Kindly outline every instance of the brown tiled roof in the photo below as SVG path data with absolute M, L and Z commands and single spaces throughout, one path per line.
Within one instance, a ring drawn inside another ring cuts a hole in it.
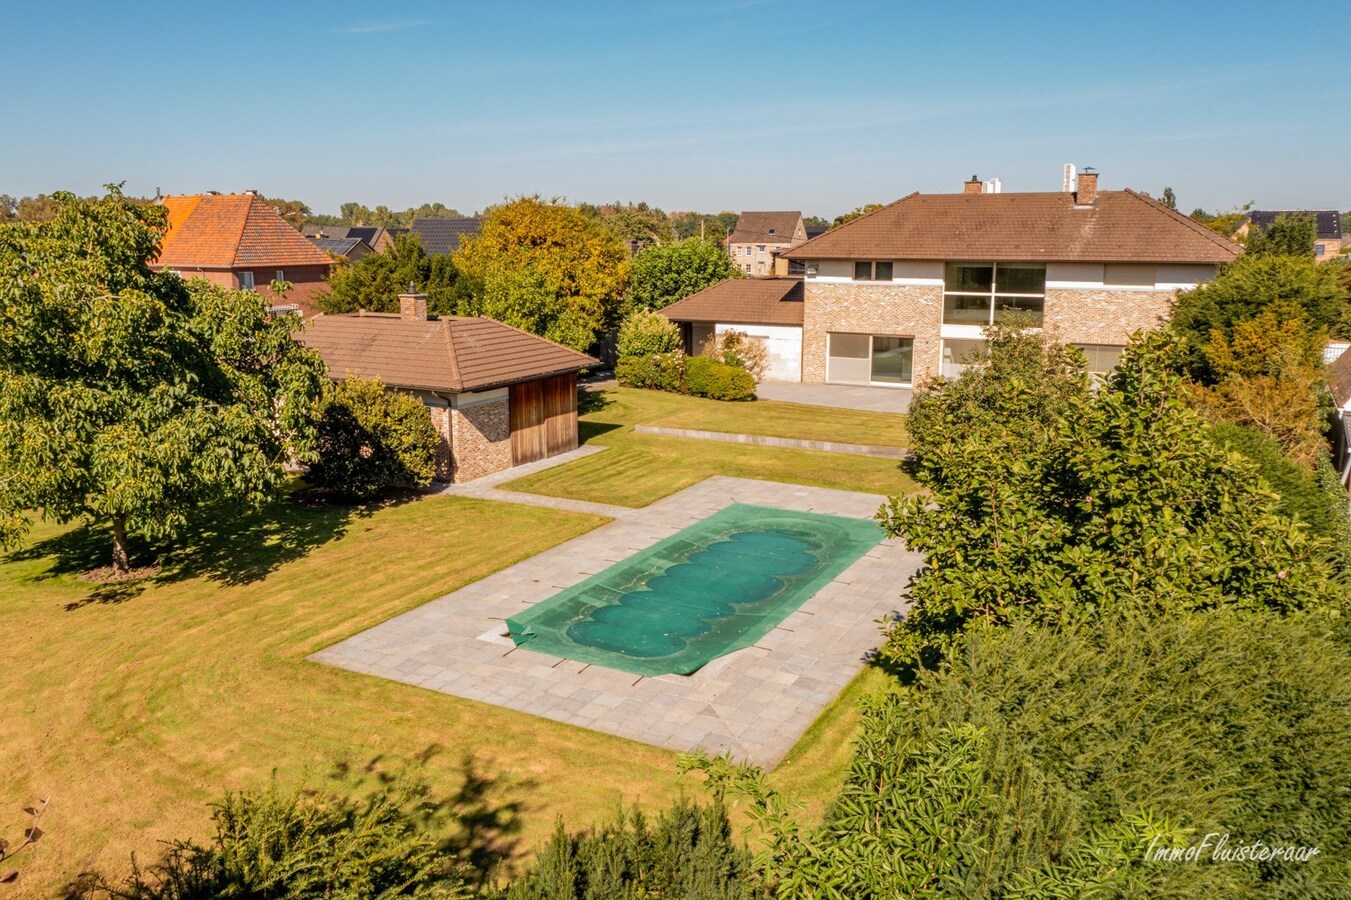
M 796 277 L 729 279 L 690 296 L 662 310 L 662 314 L 673 321 L 692 321 L 734 324 L 803 325 L 803 281 Z
M 395 314 L 367 314 L 321 315 L 309 321 L 297 335 L 297 341 L 318 351 L 334 378 L 358 373 L 364 376 L 379 376 L 386 385 L 400 388 L 452 392 L 477 390 L 573 371 L 596 364 L 596 359 L 485 317 L 434 317 L 424 320 L 404 319 Z
M 791 259 L 906 259 L 943 260 L 1129 262 L 1220 264 L 1234 260 L 1242 247 L 1152 199 L 1129 190 L 1098 192 L 1095 205 L 1076 209 L 1073 193 L 922 194 L 914 193 L 780 254 Z
M 334 260 L 292 227 L 271 207 L 251 194 L 166 196 L 162 202 L 169 215 L 169 229 L 163 239 L 156 264 L 173 268 L 207 268 L 224 269 L 257 266 L 331 265 Z
M 791 243 L 794 239 L 797 225 L 801 217 L 800 211 L 748 211 L 740 214 L 734 230 L 727 243 L 737 244 L 752 243 Z
M 1346 350 L 1328 367 L 1328 380 L 1329 386 L 1339 408 L 1344 407 L 1351 398 L 1351 350 Z

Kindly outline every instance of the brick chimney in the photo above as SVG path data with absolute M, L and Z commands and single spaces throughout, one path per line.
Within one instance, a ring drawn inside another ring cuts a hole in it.
M 1087 167 L 1078 173 L 1077 180 L 1077 189 L 1075 193 L 1075 206 L 1094 206 L 1097 196 L 1097 189 L 1098 173 L 1091 168 Z
M 400 318 L 404 320 L 419 320 L 424 321 L 428 320 L 427 295 L 419 293 L 405 293 L 399 295 L 400 307 Z
M 964 194 L 982 194 L 984 189 L 984 184 L 974 173 L 970 180 L 964 183 Z

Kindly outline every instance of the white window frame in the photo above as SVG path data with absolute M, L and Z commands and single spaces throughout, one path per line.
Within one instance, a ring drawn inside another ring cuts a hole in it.
M 252 291 L 256 289 L 255 278 L 255 273 L 251 271 L 246 272 L 242 271 L 237 273 L 237 277 L 241 290 L 247 290 Z
M 280 282 L 284 282 L 285 280 L 284 270 L 278 269 L 280 270 L 275 270 L 275 280 Z
M 1041 293 L 1031 293 L 1000 291 L 998 274 L 1001 263 L 980 261 L 948 261 L 944 265 L 943 304 L 940 321 L 943 326 L 961 326 L 984 327 L 995 323 L 996 299 L 1002 297 L 1036 299 L 1042 300 L 1042 316 L 1044 325 L 1046 291 L 1044 285 Z M 949 291 L 946 282 L 946 272 L 949 265 L 976 267 L 991 266 L 991 287 L 989 291 Z M 946 317 L 947 297 L 981 297 L 988 300 L 988 308 L 986 321 L 982 323 L 960 322 L 949 322 Z M 1024 268 L 1040 266 L 1045 273 L 1045 264 L 1032 262 L 1024 263 L 1007 262 L 1002 264 L 1012 268 Z

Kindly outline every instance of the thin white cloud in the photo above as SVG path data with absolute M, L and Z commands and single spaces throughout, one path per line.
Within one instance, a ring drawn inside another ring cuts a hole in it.
M 368 23 L 360 24 L 336 29 L 334 33 L 345 34 L 361 34 L 384 33 L 420 27 L 434 24 L 434 20 L 427 20 L 410 20 Z

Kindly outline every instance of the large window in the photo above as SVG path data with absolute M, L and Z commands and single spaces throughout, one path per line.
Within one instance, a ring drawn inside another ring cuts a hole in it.
M 979 360 L 986 349 L 986 342 L 982 340 L 947 339 L 942 342 L 941 363 L 940 372 L 944 377 L 955 379 L 960 377 L 964 371 Z
M 911 383 L 913 368 L 913 338 L 878 335 L 832 333 L 828 335 L 827 382 L 838 383 L 902 385 Z
M 237 276 L 239 284 L 239 288 L 245 290 L 254 290 L 255 287 L 254 274 L 251 270 L 247 272 L 239 272 Z
M 806 261 L 789 259 L 788 264 L 788 275 L 806 275 Z
M 944 307 L 943 324 L 988 325 L 1015 314 L 1029 324 L 1040 325 L 1043 319 L 1045 287 L 1045 266 L 1033 264 L 977 263 L 948 263 L 945 272 Z
M 1124 347 L 1117 345 L 1073 344 L 1084 353 L 1087 359 L 1089 373 L 1097 376 L 1104 377 L 1116 367 Z

